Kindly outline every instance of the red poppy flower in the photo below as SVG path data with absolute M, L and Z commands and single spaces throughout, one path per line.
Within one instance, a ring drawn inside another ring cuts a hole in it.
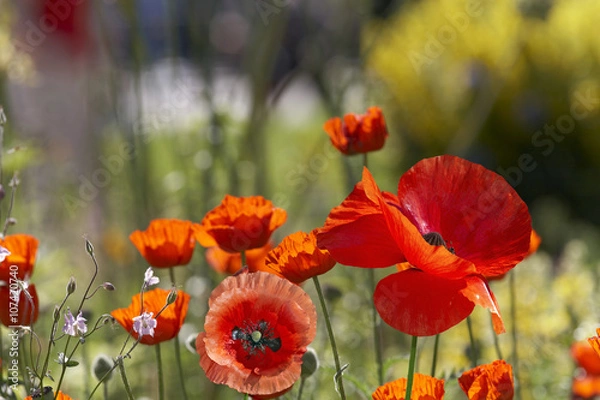
M 398 188 L 398 196 L 380 191 L 369 171 L 365 167 L 362 179 L 342 204 L 332 210 L 324 226 L 317 234 L 319 247 L 329 250 L 334 259 L 342 264 L 370 268 L 385 267 L 407 261 L 411 268 L 390 275 L 379 281 L 374 294 L 375 305 L 383 320 L 396 329 L 414 336 L 427 336 L 443 332 L 466 318 L 477 304 L 491 310 L 496 333 L 504 333 L 504 326 L 494 297 L 485 278 L 504 274 L 524 258 L 528 251 L 531 232 L 531 222 L 527 207 L 508 183 L 499 175 L 481 166 L 453 156 L 440 156 L 420 161 L 401 177 Z
M 595 345 L 590 342 L 585 341 L 581 342 L 576 342 L 572 344 L 571 349 L 571 355 L 575 362 L 579 366 L 585 370 L 587 374 L 596 375 L 600 375 L 600 357 L 596 351 L 594 347 Z M 599 338 L 593 338 L 595 342 Z
M 176 301 L 169 305 L 157 316 L 158 312 L 165 306 L 170 291 L 158 288 L 143 293 L 143 311 L 147 313 L 152 313 L 157 323 L 153 335 L 142 335 L 140 343 L 148 345 L 152 345 L 172 339 L 178 334 L 187 314 L 190 295 L 178 289 Z M 127 308 L 123 308 L 112 311 L 111 314 L 123 327 L 128 332 L 137 340 L 139 335 L 133 329 L 134 323 L 134 319 L 142 314 L 141 299 L 141 293 L 132 297 L 132 302 Z
M 193 233 L 192 222 L 188 221 L 173 219 L 156 219 L 151 221 L 148 227 L 145 231 L 136 230 L 130 235 L 130 239 L 137 248 L 141 254 L 151 266 L 158 268 L 166 268 L 183 265 L 187 265 L 190 261 L 192 256 L 195 244 Z
M 0 287 L 0 320 L 2 324 L 8 327 L 17 325 L 30 326 L 37 320 L 39 312 L 39 302 L 37 293 L 34 284 L 29 284 L 25 290 L 21 290 L 14 287 L 11 294 L 11 287 L 7 284 Z M 18 302 L 14 302 L 17 298 L 18 293 Z
M 56 395 L 56 400 L 72 400 L 72 398 L 61 391 L 59 391 L 57 397 Z M 23 400 L 34 400 L 32 396 L 28 396 Z M 46 397 L 42 397 L 40 398 L 44 398 Z
M 317 248 L 315 232 L 313 231 L 309 233 L 297 232 L 292 234 L 284 238 L 280 244 L 267 255 L 264 271 L 274 273 L 279 276 L 283 277 L 294 283 L 299 284 L 310 278 L 323 274 L 330 270 L 336 263 L 327 250 Z
M 359 153 L 365 153 L 378 150 L 382 148 L 388 135 L 386 124 L 381 109 L 377 107 L 370 107 L 365 115 L 347 114 L 343 117 L 343 121 L 338 117 L 330 119 L 325 123 L 323 128 L 329 136 L 333 145 L 341 152 L 346 155 L 351 155 Z
M 474 369 L 464 372 L 458 380 L 460 387 L 467 395 L 470 400 L 512 400 L 514 393 L 514 385 L 512 373 L 512 367 L 503 360 L 497 360 L 492 363 L 475 367 Z
M 444 396 L 444 380 L 437 379 L 433 377 L 417 373 L 415 373 L 411 393 L 411 400 L 442 400 Z M 407 380 L 406 378 L 401 378 L 385 384 L 377 388 L 377 389 L 372 395 L 373 400 L 405 400 Z
M 241 253 L 232 253 L 224 251 L 219 246 L 213 246 L 215 247 L 208 248 L 205 254 L 206 259 L 210 266 L 217 272 L 231 275 L 242 269 Z M 265 246 L 245 251 L 246 263 L 251 271 L 264 270 L 265 266 L 265 260 L 268 253 L 272 248 L 270 241 Z
M 32 236 L 25 234 L 16 234 L 14 235 L 7 235 L 4 239 L 0 239 L 0 245 L 10 251 L 11 254 L 4 259 L 0 264 L 0 281 L 9 282 L 11 277 L 14 279 L 27 280 L 33 273 L 34 265 L 39 241 Z M 16 276 L 10 274 L 12 270 L 17 272 Z M 12 265 L 17 266 L 11 268 Z
M 588 341 L 590 345 L 600 357 L 600 328 L 597 328 L 595 337 L 588 338 Z
M 228 252 L 235 253 L 265 246 L 269 240 L 273 232 L 286 221 L 287 213 L 282 209 L 274 207 L 271 201 L 267 200 L 261 196 L 237 197 L 226 195 L 221 204 L 206 214 L 200 225 L 196 226 L 196 237 L 202 246 L 207 247 L 218 246 Z
M 302 357 L 309 345 L 315 337 L 317 316 L 315 308 L 309 296 L 298 286 L 273 274 L 262 272 L 254 272 L 228 277 L 213 291 L 209 300 L 209 310 L 205 319 L 205 331 L 199 335 L 196 341 L 197 352 L 200 356 L 200 364 L 209 379 L 214 383 L 227 385 L 234 389 L 252 396 L 261 396 L 272 395 L 289 388 L 300 378 Z

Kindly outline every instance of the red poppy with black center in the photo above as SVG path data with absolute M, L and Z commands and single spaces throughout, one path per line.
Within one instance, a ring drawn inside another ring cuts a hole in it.
M 466 318 L 477 304 L 492 311 L 495 331 L 500 334 L 505 330 L 495 298 L 488 285 L 486 278 L 501 275 L 509 271 L 528 254 L 531 231 L 531 219 L 526 205 L 504 178 L 482 166 L 454 156 L 445 155 L 422 160 L 416 164 L 401 177 L 398 187 L 398 196 L 380 191 L 369 171 L 365 167 L 362 179 L 341 205 L 333 209 L 317 235 L 319 247 L 327 249 L 337 262 L 347 265 L 368 268 L 379 268 L 405 262 L 412 267 L 388 276 L 380 281 L 374 293 L 375 306 L 383 320 L 391 326 L 410 335 L 421 336 L 435 335 L 448 329 Z
M 213 292 L 209 300 L 209 310 L 205 319 L 205 331 L 199 335 L 196 341 L 197 352 L 200 356 L 200 364 L 210 380 L 218 384 L 225 384 L 234 389 L 252 396 L 260 396 L 271 395 L 288 389 L 300 378 L 302 357 L 316 333 L 316 310 L 309 296 L 298 286 L 273 274 L 262 272 L 244 273 L 226 278 Z

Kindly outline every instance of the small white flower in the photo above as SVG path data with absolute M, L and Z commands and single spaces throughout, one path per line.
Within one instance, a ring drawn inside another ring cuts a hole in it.
M 153 270 L 150 266 L 145 272 L 144 284 L 146 288 L 147 287 L 158 284 L 160 282 L 159 278 L 154 276 L 154 274 Z
M 74 317 L 69 309 L 65 314 L 65 323 L 62 331 L 66 334 L 72 336 L 77 336 L 79 331 L 79 334 L 85 334 L 87 331 L 87 326 L 85 322 L 87 321 L 82 315 L 82 311 L 79 312 L 76 318 Z
M 7 257 L 12 254 L 11 253 L 9 250 L 1 246 L 0 247 L 0 262 L 1 262 L 5 261 L 6 257 Z
M 152 337 L 154 336 L 154 330 L 157 325 L 157 321 L 153 317 L 153 312 L 143 312 L 141 315 L 133 318 L 133 330 L 141 337 L 144 335 L 148 335 Z
M 58 364 L 63 365 L 68 362 L 68 356 L 67 358 L 63 352 L 59 352 L 61 353 L 58 353 L 58 358 L 56 361 Z

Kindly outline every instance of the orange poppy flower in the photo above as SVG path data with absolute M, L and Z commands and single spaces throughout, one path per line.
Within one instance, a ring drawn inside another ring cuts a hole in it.
M 56 395 L 56 400 L 72 400 L 72 398 L 61 391 L 59 391 L 57 397 Z M 35 399 L 31 396 L 27 396 L 24 400 L 33 400 Z M 41 397 L 39 398 L 43 398 L 45 397 Z M 35 398 L 38 399 L 38 397 Z M 46 395 L 47 397 L 47 394 Z
M 597 328 L 595 337 L 588 338 L 588 341 L 591 346 L 596 352 L 600 357 L 600 328 Z
M 313 231 L 309 233 L 297 232 L 292 234 L 284 238 L 280 244 L 267 255 L 264 271 L 274 273 L 289 280 L 294 283 L 299 284 L 312 277 L 323 274 L 330 270 L 336 263 L 327 250 L 322 250 L 317 247 L 315 232 Z
M 411 393 L 411 400 L 442 400 L 444 396 L 444 380 L 437 379 L 433 377 L 417 373 L 415 373 L 414 376 L 413 385 Z M 405 400 L 407 380 L 406 378 L 401 378 L 394 381 L 387 383 L 382 386 L 378 387 L 372 395 L 373 400 Z
M 388 135 L 386 124 L 380 107 L 369 107 L 366 114 L 361 115 L 353 114 L 347 114 L 343 117 L 343 121 L 339 117 L 331 118 L 324 124 L 323 128 L 329 136 L 333 145 L 341 152 L 346 155 L 350 155 L 375 151 L 382 148 Z
M 588 375 L 600 375 L 600 355 L 596 352 L 595 345 L 591 342 L 583 341 L 573 343 L 571 347 L 571 355 L 577 365 L 584 369 Z M 592 338 L 596 343 L 599 338 Z
M 210 266 L 217 272 L 231 275 L 242 269 L 241 253 L 232 253 L 224 251 L 219 246 L 213 246 L 215 247 L 208 248 L 205 254 L 206 259 Z M 246 263 L 251 271 L 264 270 L 265 266 L 265 260 L 268 253 L 273 247 L 269 241 L 265 246 L 245 251 Z
M 155 317 L 158 313 L 165 305 L 170 291 L 164 289 L 157 288 L 143 293 L 143 300 L 144 304 L 143 309 L 144 313 L 152 313 L 156 321 L 156 325 L 153 335 L 144 334 L 141 338 L 140 343 L 148 345 L 152 345 L 172 339 L 178 334 L 187 314 L 190 296 L 184 292 L 178 289 L 176 301 L 165 308 L 159 316 Z M 127 308 L 123 308 L 112 311 L 111 314 L 123 327 L 128 332 L 137 340 L 139 334 L 133 330 L 134 324 L 134 318 L 138 318 L 142 313 L 141 300 L 141 294 L 138 294 L 132 297 L 132 302 Z
M 0 245 L 10 251 L 11 254 L 6 257 L 0 264 L 0 281 L 10 282 L 10 277 L 22 280 L 26 280 L 32 275 L 39 241 L 32 236 L 25 234 L 16 234 L 14 235 L 7 235 L 4 239 L 0 239 Z M 10 274 L 11 271 L 15 271 L 15 267 L 10 267 L 16 264 L 16 276 Z
M 226 195 L 221 204 L 206 214 L 200 225 L 196 225 L 196 238 L 202 246 L 207 247 L 217 246 L 226 251 L 232 253 L 240 252 L 265 246 L 269 240 L 273 232 L 286 221 L 287 213 L 282 209 L 274 207 L 271 201 L 267 200 L 261 196 L 237 197 Z
M 300 378 L 302 359 L 307 347 L 315 337 L 317 317 L 315 307 L 310 298 L 300 287 L 275 275 L 259 271 L 254 273 L 244 273 L 226 278 L 222 283 L 213 290 L 209 300 L 209 310 L 205 317 L 204 332 L 198 335 L 196 342 L 196 348 L 200 358 L 200 364 L 208 378 L 214 383 L 226 385 L 240 392 L 255 396 L 264 396 L 273 395 L 289 388 Z
M 17 291 L 11 292 L 11 287 L 7 285 L 0 286 L 0 320 L 2 324 L 8 327 L 17 325 L 28 326 L 32 325 L 37 320 L 39 312 L 39 302 L 37 293 L 34 284 L 29 284 L 25 290 L 19 290 L 16 286 L 12 289 Z M 16 293 L 19 293 L 18 303 L 15 303 L 16 297 Z M 27 291 L 31 297 L 30 300 L 25 291 Z
M 141 254 L 151 266 L 158 268 L 166 268 L 188 264 L 192 256 L 195 244 L 193 233 L 192 222 L 175 219 L 156 219 L 151 221 L 148 227 L 145 231 L 136 230 L 130 235 L 130 239 L 137 248 Z
M 467 395 L 470 400 L 512 400 L 514 393 L 514 385 L 511 365 L 502 360 L 497 360 L 492 363 L 478 366 L 468 371 L 464 372 L 458 380 L 460 387 Z

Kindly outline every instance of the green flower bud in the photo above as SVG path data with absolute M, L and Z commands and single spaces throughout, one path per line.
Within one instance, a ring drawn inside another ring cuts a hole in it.
M 319 363 L 316 351 L 312 347 L 308 347 L 302 358 L 301 376 L 303 380 L 314 374 L 319 367 Z
M 106 378 L 106 382 L 112 378 L 112 368 L 114 364 L 112 360 L 108 356 L 101 354 L 96 357 L 93 361 L 92 366 L 92 370 L 94 375 L 97 380 L 101 380 L 106 374 L 110 374 Z
M 74 277 L 70 277 L 69 281 L 66 288 L 67 294 L 69 295 L 75 292 L 76 288 L 76 282 Z

